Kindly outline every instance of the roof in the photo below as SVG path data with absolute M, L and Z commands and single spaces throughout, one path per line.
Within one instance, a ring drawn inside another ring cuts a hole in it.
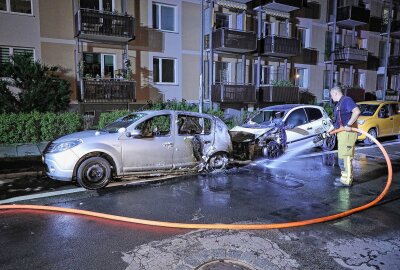
M 320 107 L 320 106 L 305 104 L 282 104 L 280 105 L 276 105 L 263 108 L 260 110 L 283 110 L 285 111 L 293 109 L 293 108 L 305 106 L 309 107 L 313 107 L 315 108 Z

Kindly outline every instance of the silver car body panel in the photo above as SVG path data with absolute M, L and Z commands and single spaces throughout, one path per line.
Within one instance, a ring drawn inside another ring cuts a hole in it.
M 210 115 L 191 112 L 165 110 L 160 111 L 144 111 L 145 116 L 141 118 L 126 128 L 121 129 L 116 133 L 112 133 L 97 131 L 86 131 L 69 134 L 54 141 L 50 144 L 57 144 L 78 139 L 83 142 L 74 147 L 64 151 L 55 153 L 49 152 L 44 152 L 44 162 L 47 168 L 47 174 L 52 178 L 58 180 L 72 180 L 81 162 L 89 156 L 94 155 L 106 155 L 112 160 L 115 174 L 118 176 L 123 176 L 142 171 L 179 169 L 185 167 L 193 167 L 207 161 L 211 155 L 217 152 L 225 152 L 229 154 L 232 148 L 227 126 L 218 118 Z M 144 137 L 130 136 L 140 124 L 153 117 L 161 115 L 170 115 L 171 119 L 171 125 L 170 134 L 162 136 Z M 203 118 L 207 118 L 211 121 L 211 126 L 209 134 L 202 133 L 194 135 L 179 135 L 177 126 L 178 122 L 178 115 L 181 114 Z M 201 153 L 197 153 L 194 146 L 195 141 L 201 143 Z M 49 169 L 51 166 L 55 168 L 51 173 Z

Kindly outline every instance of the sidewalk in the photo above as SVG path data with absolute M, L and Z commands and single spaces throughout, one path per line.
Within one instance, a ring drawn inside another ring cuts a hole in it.
M 5 174 L 21 172 L 29 172 L 33 171 L 36 172 L 44 169 L 41 160 L 41 154 L 48 142 L 39 142 L 41 143 L 29 144 L 1 145 L 0 146 L 0 174 Z

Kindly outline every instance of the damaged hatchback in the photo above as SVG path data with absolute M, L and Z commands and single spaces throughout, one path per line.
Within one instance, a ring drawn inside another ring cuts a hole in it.
M 110 182 L 113 177 L 120 177 L 140 173 L 166 172 L 183 169 L 192 169 L 213 171 L 223 169 L 228 165 L 228 154 L 233 150 L 227 126 L 218 117 L 192 112 L 163 110 L 161 111 L 145 111 L 132 113 L 119 119 L 100 130 L 92 130 L 74 133 L 62 137 L 50 143 L 44 151 L 43 158 L 46 168 L 47 175 L 54 180 L 71 181 L 76 179 L 79 184 L 87 189 L 96 189 L 104 187 Z
M 287 104 L 285 105 L 278 105 L 265 108 L 258 111 L 243 125 L 237 126 L 230 130 L 233 147 L 233 158 L 241 160 L 250 160 L 262 156 L 268 159 L 272 159 L 276 158 L 285 152 L 296 148 L 307 143 L 312 147 L 319 146 L 326 150 L 331 150 L 335 148 L 336 144 L 336 136 L 321 136 L 333 129 L 333 123 L 323 108 L 319 106 L 294 104 Z

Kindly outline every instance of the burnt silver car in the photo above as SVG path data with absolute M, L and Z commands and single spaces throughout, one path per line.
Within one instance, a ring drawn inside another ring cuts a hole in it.
M 217 117 L 205 114 L 181 111 L 161 110 L 163 111 L 144 111 L 132 113 L 119 119 L 100 130 L 91 130 L 69 134 L 51 142 L 44 151 L 43 158 L 46 168 L 47 175 L 54 180 L 71 181 L 75 179 L 82 187 L 89 189 L 98 189 L 106 186 L 114 176 L 120 177 L 141 172 L 162 172 L 180 169 L 204 169 L 211 171 L 224 169 L 228 163 L 228 154 L 233 150 L 227 126 Z
M 331 150 L 335 148 L 336 144 L 336 138 L 334 135 L 322 138 L 320 135 L 324 134 L 328 131 L 333 130 L 333 124 L 327 113 L 321 106 L 297 104 L 286 104 L 267 107 L 258 111 L 243 125 L 237 126 L 230 130 L 233 146 L 233 157 L 242 160 L 252 159 L 262 156 L 268 159 L 272 159 L 276 158 L 285 152 L 304 146 L 308 143 L 311 147 L 316 146 L 321 147 L 325 150 Z

